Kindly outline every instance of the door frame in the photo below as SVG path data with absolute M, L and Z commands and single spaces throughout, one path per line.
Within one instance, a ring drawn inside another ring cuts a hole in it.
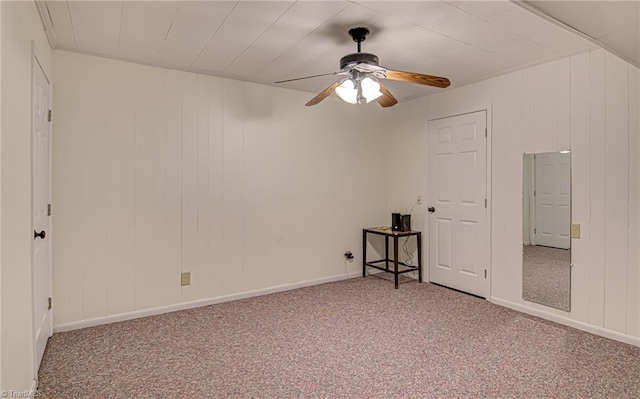
M 486 300 L 490 301 L 492 296 L 492 239 L 491 235 L 492 229 L 492 135 L 493 128 L 492 123 L 492 114 L 493 104 L 488 102 L 485 106 L 470 110 L 462 110 L 456 113 L 447 113 L 440 115 L 428 115 L 426 131 L 427 133 L 426 141 L 426 163 L 427 169 L 429 164 L 429 138 L 431 133 L 429 130 L 429 123 L 433 121 L 485 111 L 487 133 L 486 150 L 486 181 L 487 215 L 485 232 L 486 236 L 486 252 L 485 259 L 487 270 L 487 277 L 485 282 Z M 429 245 L 430 241 L 429 232 L 429 224 L 430 218 L 428 212 L 425 212 L 424 225 L 425 238 L 422 243 L 423 249 L 423 254 L 429 254 Z M 423 257 L 423 275 L 424 281 L 431 282 L 429 270 L 430 270 L 429 255 Z M 429 193 L 429 173 L 427 172 L 422 192 Z
M 535 187 L 535 157 L 536 153 L 526 153 L 526 152 L 522 155 L 525 160 L 527 155 L 531 155 L 531 159 L 528 172 L 528 184 L 526 188 L 526 198 L 528 202 L 529 212 L 527 217 L 529 224 L 528 232 L 529 236 L 529 245 L 536 246 L 535 229 L 536 222 Z
M 34 146 L 33 139 L 33 110 L 34 106 L 33 87 L 36 72 L 36 68 L 41 68 L 49 84 L 49 109 L 53 110 L 53 85 L 49 75 L 39 60 L 39 56 L 40 52 L 35 42 L 31 40 L 31 61 L 30 108 L 30 149 L 29 153 L 31 173 L 30 174 L 31 183 L 30 208 L 30 217 L 31 227 L 30 231 L 34 231 L 33 206 L 34 206 L 33 197 L 34 183 L 33 150 Z M 35 328 L 36 304 L 34 299 L 35 295 L 35 259 L 33 255 L 34 247 L 34 240 L 31 240 L 31 270 L 32 304 L 31 308 L 32 314 L 32 333 L 33 354 L 34 380 L 37 385 L 37 380 L 39 365 L 37 359 Z M 53 258 L 53 235 L 52 220 L 50 217 L 49 222 L 49 229 L 46 236 L 50 238 L 50 243 L 48 251 L 48 270 L 49 274 L 48 289 L 48 296 L 53 298 L 53 272 L 52 268 Z M 49 136 L 49 147 L 48 192 L 49 204 L 52 200 L 52 152 L 53 136 L 52 121 L 48 123 Z M 53 306 L 50 310 L 50 333 L 53 334 Z

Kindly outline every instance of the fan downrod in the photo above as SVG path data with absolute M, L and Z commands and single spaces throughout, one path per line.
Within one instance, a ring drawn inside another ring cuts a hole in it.
M 357 50 L 359 54 L 361 51 L 361 43 L 365 40 L 369 33 L 370 33 L 368 29 L 364 27 L 357 27 L 349 30 L 348 33 L 353 40 L 357 43 Z

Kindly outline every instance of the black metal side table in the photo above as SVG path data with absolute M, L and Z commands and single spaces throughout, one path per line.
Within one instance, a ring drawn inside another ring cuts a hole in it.
M 372 267 L 382 271 L 394 274 L 395 280 L 395 288 L 399 288 L 399 275 L 408 272 L 418 271 L 418 281 L 422 283 L 422 233 L 419 231 L 394 231 L 390 229 L 372 228 L 363 228 L 363 277 L 366 277 L 366 267 Z M 399 238 L 404 237 L 410 237 L 415 236 L 417 241 L 418 261 L 418 266 L 407 265 L 406 263 L 399 261 L 398 256 L 399 247 L 398 242 Z M 367 239 L 367 234 L 373 234 L 380 235 L 385 237 L 385 258 L 378 260 L 368 262 L 366 257 Z M 393 259 L 389 259 L 389 237 L 393 238 Z M 393 264 L 393 269 L 388 268 L 391 261 Z M 384 267 L 377 265 L 384 262 Z M 398 268 L 402 265 L 402 271 Z

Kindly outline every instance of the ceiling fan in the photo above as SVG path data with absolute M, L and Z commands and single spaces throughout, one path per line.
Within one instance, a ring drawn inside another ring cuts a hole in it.
M 357 53 L 348 54 L 340 59 L 340 70 L 335 72 L 292 79 L 275 82 L 275 84 L 332 75 L 347 75 L 346 78 L 336 81 L 304 105 L 309 106 L 316 105 L 334 92 L 344 101 L 353 104 L 365 104 L 376 100 L 383 107 L 390 107 L 397 104 L 397 100 L 386 88 L 379 79 L 387 79 L 419 84 L 441 88 L 446 88 L 451 84 L 448 78 L 393 70 L 380 66 L 378 57 L 374 54 L 361 52 L 361 44 L 370 32 L 366 27 L 357 27 L 349 30 L 348 33 L 357 44 Z

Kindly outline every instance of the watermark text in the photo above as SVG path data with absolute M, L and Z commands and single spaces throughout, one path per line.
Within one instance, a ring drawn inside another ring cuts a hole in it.
M 41 392 L 38 390 L 33 391 L 31 390 L 18 391 L 12 390 L 4 390 L 0 392 L 0 396 L 3 398 L 36 398 L 41 396 Z

